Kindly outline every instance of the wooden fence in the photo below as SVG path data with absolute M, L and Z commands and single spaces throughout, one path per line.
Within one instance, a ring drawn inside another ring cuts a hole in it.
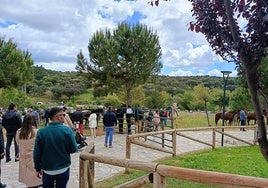
M 184 180 L 225 187 L 268 187 L 268 179 L 255 177 L 244 176 L 232 174 L 198 170 L 163 165 L 153 162 L 132 160 L 130 159 L 131 149 L 131 144 L 136 144 L 148 148 L 176 155 L 176 136 L 178 135 L 197 142 L 208 145 L 213 148 L 215 148 L 216 133 L 220 133 L 250 145 L 253 145 L 256 139 L 256 127 L 249 126 L 245 126 L 246 129 L 254 128 L 253 143 L 247 141 L 221 131 L 222 127 L 215 127 L 187 129 L 176 129 L 132 135 L 127 136 L 126 143 L 126 159 L 120 159 L 113 157 L 109 157 L 95 154 L 95 145 L 89 145 L 80 155 L 80 171 L 79 188 L 94 188 L 94 163 L 97 162 L 122 167 L 126 169 L 133 169 L 145 171 L 153 175 L 153 188 L 166 188 L 166 178 L 169 177 Z M 172 149 L 165 149 L 162 144 L 161 147 L 147 145 L 134 138 L 150 136 L 155 134 L 171 134 L 173 138 L 172 141 Z M 211 143 L 205 142 L 185 135 L 181 132 L 188 131 L 203 131 L 206 130 L 212 130 L 212 139 Z M 229 129 L 236 128 L 238 127 L 224 127 L 224 129 Z
M 209 171 L 198 170 L 176 167 L 169 166 L 151 162 L 147 162 L 139 161 L 128 159 L 121 159 L 94 154 L 94 146 L 90 145 L 80 155 L 80 173 L 79 188 L 94 188 L 94 162 L 102 163 L 128 168 L 145 171 L 153 174 L 153 179 L 152 183 L 154 188 L 166 188 L 166 178 L 168 177 L 183 180 L 195 182 L 202 183 L 210 185 L 215 185 L 223 187 L 268 187 L 268 179 L 255 177 L 245 176 L 226 173 L 213 172 Z M 117 186 L 120 187 L 128 187 L 125 185 L 123 186 Z M 137 184 L 134 185 L 137 186 Z
M 133 144 L 152 149 L 171 154 L 174 156 L 176 155 L 177 141 L 177 136 L 180 136 L 193 141 L 210 146 L 213 150 L 216 146 L 216 133 L 229 137 L 249 145 L 255 145 L 256 143 L 257 131 L 257 127 L 255 126 L 230 126 L 222 127 L 218 126 L 220 127 L 210 127 L 194 128 L 174 129 L 144 133 L 129 135 L 126 138 L 126 158 L 130 160 L 131 154 L 131 144 Z M 254 131 L 252 137 L 252 142 L 239 138 L 236 136 L 227 133 L 223 131 L 223 129 L 227 130 L 234 129 L 240 129 L 241 127 L 249 129 L 254 129 Z M 212 135 L 212 137 L 211 142 L 206 142 L 187 135 L 182 132 L 186 132 L 187 131 L 211 131 Z M 153 145 L 149 142 L 145 142 L 142 140 L 147 140 L 149 136 L 150 137 L 153 137 L 157 135 L 161 135 L 157 137 L 161 140 L 161 143 L 153 141 L 158 144 Z M 170 142 L 171 147 L 166 147 L 166 142 Z M 171 139 L 166 139 L 165 135 L 171 135 Z

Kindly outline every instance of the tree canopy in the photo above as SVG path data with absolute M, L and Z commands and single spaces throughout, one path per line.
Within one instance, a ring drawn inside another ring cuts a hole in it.
M 32 80 L 33 80 L 33 61 L 29 52 L 20 50 L 17 46 L 11 39 L 7 41 L 2 37 L 2 39 L 0 36 L 0 88 L 14 88 L 20 86 L 21 86 Z
M 200 32 L 205 35 L 206 38 L 213 50 L 225 60 L 235 62 L 238 67 L 239 74 L 245 76 L 257 118 L 259 135 L 258 133 L 258 141 L 264 157 L 268 162 L 268 144 L 264 119 L 260 101 L 258 95 L 258 91 L 262 90 L 260 82 L 260 73 L 258 70 L 263 58 L 267 55 L 266 49 L 268 45 L 268 4 L 267 0 L 260 0 L 256 1 L 252 0 L 222 0 L 224 1 L 216 0 L 212 1 L 204 0 L 189 0 L 193 7 L 192 11 L 196 21 L 190 22 L 190 30 Z
M 88 47 L 90 59 L 88 63 L 82 53 L 78 54 L 77 69 L 82 72 L 88 72 L 90 76 L 95 83 L 96 86 L 103 86 L 109 91 L 105 93 L 114 92 L 123 89 L 126 93 L 126 103 L 131 105 L 131 90 L 141 84 L 145 83 L 148 78 L 152 75 L 160 72 L 162 65 L 159 61 L 161 54 L 161 48 L 157 34 L 152 29 L 148 29 L 146 25 L 137 24 L 132 26 L 122 22 L 112 33 L 109 29 L 97 31 L 90 40 Z

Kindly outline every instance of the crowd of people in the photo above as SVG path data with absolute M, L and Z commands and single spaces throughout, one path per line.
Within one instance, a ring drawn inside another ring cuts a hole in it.
M 66 187 L 69 178 L 70 172 L 71 159 L 70 154 L 77 152 L 82 147 L 86 145 L 84 134 L 85 118 L 81 108 L 77 108 L 72 114 L 68 113 L 66 107 L 55 107 L 44 110 L 43 115 L 45 120 L 43 128 L 39 128 L 40 122 L 39 113 L 31 108 L 20 114 L 15 103 L 11 103 L 6 112 L 2 114 L 2 125 L 0 128 L 0 160 L 5 158 L 7 163 L 11 161 L 10 148 L 13 141 L 15 150 L 14 162 L 19 162 L 19 181 L 23 183 L 28 187 L 53 187 L 54 185 L 61 188 Z M 141 123 L 148 122 L 148 126 L 153 126 L 152 130 L 156 131 L 161 123 L 165 125 L 170 114 L 169 110 L 144 111 L 138 106 L 133 108 L 129 106 L 122 105 L 117 109 L 108 106 L 106 113 L 101 114 L 95 110 L 91 110 L 86 118 L 91 134 L 91 140 L 93 144 L 96 137 L 96 129 L 101 116 L 105 132 L 104 143 L 104 147 L 113 148 L 113 136 L 115 127 L 118 123 L 119 134 L 123 134 L 125 119 L 127 126 L 127 134 L 131 134 L 136 133 L 136 129 L 141 126 Z M 6 137 L 6 146 L 4 143 L 4 139 L 2 127 L 5 129 Z M 2 182 L 0 177 L 0 188 L 7 186 Z
M 66 114 L 62 108 L 57 107 L 51 108 L 48 112 L 48 117 L 50 121 L 44 128 L 38 129 L 39 121 L 35 113 L 31 108 L 27 110 L 27 113 L 21 116 L 17 109 L 16 104 L 12 103 L 9 106 L 7 111 L 2 115 L 2 125 L 6 132 L 6 146 L 4 146 L 4 138 L 2 128 L 0 130 L 0 158 L 3 159 L 5 155 L 7 163 L 11 161 L 10 151 L 10 147 L 13 141 L 14 142 L 15 152 L 15 162 L 19 162 L 19 181 L 23 183 L 28 187 L 42 187 L 47 188 L 55 186 L 61 188 L 66 187 L 69 178 L 70 172 L 71 159 L 70 154 L 74 153 L 78 151 L 78 147 L 73 130 L 68 125 L 64 126 L 65 119 Z M 4 183 L 0 182 L 0 188 L 7 186 Z

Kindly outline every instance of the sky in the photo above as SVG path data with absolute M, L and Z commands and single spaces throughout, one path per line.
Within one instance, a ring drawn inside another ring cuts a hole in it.
M 115 29 L 120 22 L 127 22 L 131 24 L 140 23 L 152 29 L 158 34 L 162 52 L 162 56 L 161 60 L 163 67 L 160 74 L 172 76 L 194 76 L 199 75 L 222 76 L 221 71 L 232 71 L 231 76 L 236 76 L 235 64 L 225 62 L 218 56 L 213 53 L 207 42 L 202 34 L 189 31 L 189 22 L 194 21 L 191 11 L 191 4 L 186 0 L 182 0 L 160 1 L 159 7 L 148 5 L 149 0 L 42 0 L 38 1 L 34 0 L 20 1 L 22 0 L 1 0 L 0 13 L 0 37 L 5 37 L 6 40 L 11 39 L 17 44 L 20 49 L 29 51 L 32 55 L 34 61 L 34 65 L 42 66 L 48 69 L 60 71 L 75 71 L 76 61 L 76 56 L 81 50 L 87 59 L 89 59 L 87 47 L 92 35 L 97 31 L 101 29 Z

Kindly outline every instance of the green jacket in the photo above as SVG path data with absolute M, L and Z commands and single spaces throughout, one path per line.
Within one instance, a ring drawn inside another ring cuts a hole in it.
M 34 159 L 34 164 L 36 171 L 45 170 L 57 170 L 71 166 L 71 159 L 70 154 L 76 152 L 78 150 L 73 131 L 68 127 L 60 123 L 51 123 L 46 127 L 42 128 L 38 130 L 36 137 L 33 155 Z

